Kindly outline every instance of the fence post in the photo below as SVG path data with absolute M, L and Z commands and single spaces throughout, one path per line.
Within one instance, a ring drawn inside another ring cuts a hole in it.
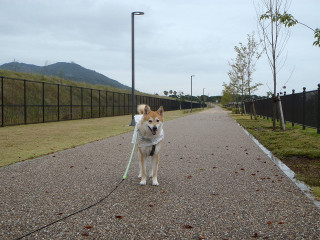
M 4 91 L 3 93 L 4 89 L 4 77 L 1 77 L 1 103 L 2 107 L 1 114 L 1 120 L 2 118 L 1 126 L 4 127 Z
M 90 99 L 91 97 L 91 104 L 90 102 L 91 108 L 91 118 L 93 118 L 93 95 L 92 97 L 93 93 L 92 95 L 93 89 L 91 89 L 91 94 Z
M 27 103 L 26 88 L 26 80 L 24 80 L 24 124 L 27 124 L 27 107 L 26 103 L 27 105 L 26 101 Z
M 72 104 L 73 106 L 72 97 L 73 97 L 72 94 L 72 86 L 70 86 L 70 118 L 72 121 L 73 117 L 73 109 Z
M 46 83 L 42 82 L 42 103 L 43 117 L 43 124 L 45 121 L 45 84 Z
M 57 98 L 58 102 L 58 121 L 60 121 L 60 84 L 57 84 L 57 90 L 58 100 Z
M 292 127 L 293 127 L 295 123 L 294 124 L 295 120 L 294 118 L 295 114 L 294 109 L 295 109 L 294 107 L 295 105 L 295 91 L 293 88 L 292 93 Z
M 120 113 L 120 97 L 121 93 L 118 93 L 118 115 L 122 115 Z
M 286 96 L 286 91 L 284 91 L 284 97 Z M 286 124 L 286 119 L 284 119 L 284 124 Z M 284 100 L 285 99 L 287 98 L 284 98 Z M 285 100 L 285 101 L 286 101 L 287 100 Z M 281 104 L 282 104 L 282 103 L 281 102 Z
M 317 133 L 320 134 L 320 84 L 318 84 L 318 112 L 317 127 Z
M 83 87 L 81 87 L 81 118 L 82 120 L 84 116 L 83 115 Z
M 113 93 L 113 97 L 112 98 L 113 100 L 113 104 L 112 107 L 113 105 L 112 116 L 116 116 L 114 114 L 114 91 Z
M 306 106 L 306 87 L 303 87 L 303 130 L 305 130 L 305 120 Z
M 124 109 L 126 109 L 125 100 L 126 99 L 125 96 L 127 94 L 123 93 L 124 102 L 123 109 L 123 115 L 127 115 L 125 114 L 126 110 Z
M 108 91 L 106 91 L 106 117 L 108 117 Z
M 100 106 L 100 94 L 101 90 L 99 90 L 99 119 L 101 117 Z
M 130 114 L 130 95 L 128 94 L 127 93 L 128 97 L 128 114 Z

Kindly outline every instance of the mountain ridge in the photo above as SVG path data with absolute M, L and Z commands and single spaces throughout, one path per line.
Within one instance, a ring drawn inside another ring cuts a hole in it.
M 131 88 L 119 82 L 104 75 L 93 70 L 87 69 L 78 64 L 71 62 L 72 63 L 63 62 L 59 62 L 45 66 L 38 66 L 36 65 L 17 62 L 9 62 L 11 63 L 6 63 L 0 66 L 1 69 L 9 70 L 19 72 L 42 74 L 48 76 L 55 76 L 74 81 L 79 82 L 109 86 L 116 88 L 121 89 L 131 90 Z

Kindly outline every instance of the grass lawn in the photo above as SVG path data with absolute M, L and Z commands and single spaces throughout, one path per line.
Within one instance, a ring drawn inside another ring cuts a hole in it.
M 232 117 L 249 132 L 264 146 L 269 150 L 277 157 L 287 165 L 290 169 L 296 173 L 296 179 L 303 181 L 311 187 L 315 196 L 320 200 L 320 136 L 315 129 L 306 128 L 306 130 L 302 130 L 302 126 L 297 126 L 292 127 L 290 122 L 286 124 L 286 131 L 280 130 L 279 123 L 277 128 L 274 132 L 272 129 L 272 121 L 269 119 L 258 118 L 258 120 L 251 120 L 249 115 L 245 115 L 241 116 L 240 114 L 231 114 Z
M 29 159 L 35 158 L 40 156 L 70 148 L 123 133 L 133 131 L 133 127 L 128 126 L 131 122 L 131 115 L 101 118 L 78 120 L 56 122 L 14 126 L 0 128 L 0 167 L 1 167 Z M 171 120 L 180 117 L 186 116 L 191 114 L 189 110 L 165 111 L 165 121 Z M 193 109 L 193 114 L 203 109 Z

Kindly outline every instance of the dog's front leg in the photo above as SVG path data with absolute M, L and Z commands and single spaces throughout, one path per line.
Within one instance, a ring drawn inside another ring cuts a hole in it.
M 140 185 L 146 185 L 146 164 L 143 153 L 142 153 L 140 149 L 138 150 L 140 150 L 141 160 L 141 170 L 140 168 L 141 174 L 141 178 Z
M 159 184 L 157 180 L 158 162 L 159 164 L 159 153 L 155 156 L 153 156 L 151 162 L 152 160 L 151 164 L 152 163 L 151 165 L 153 174 L 152 177 L 152 185 L 156 186 L 160 185 Z
M 142 176 L 142 170 L 141 159 L 141 155 L 140 150 L 139 148 L 138 155 L 139 169 L 139 173 L 138 178 L 141 178 Z

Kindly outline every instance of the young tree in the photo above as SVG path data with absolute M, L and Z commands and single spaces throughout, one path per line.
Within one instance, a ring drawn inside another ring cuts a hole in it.
M 177 96 L 178 102 L 179 100 L 180 110 L 182 109 L 182 102 L 185 102 L 185 97 L 183 92 L 181 91 L 179 91 Z
M 246 79 L 245 83 L 247 87 L 250 103 L 251 101 L 251 107 L 254 113 L 254 117 L 256 121 L 258 119 L 257 118 L 255 110 L 254 103 L 251 96 L 253 92 L 257 90 L 259 86 L 263 85 L 260 83 L 252 84 L 253 82 L 252 76 L 256 69 L 255 68 L 257 62 L 260 58 L 263 52 L 259 50 L 259 48 L 261 41 L 260 42 L 256 42 L 254 37 L 254 33 L 252 33 L 252 35 L 248 34 L 247 36 L 247 40 L 248 40 L 247 44 L 245 47 L 241 42 L 240 45 L 241 46 L 240 50 L 244 56 L 245 72 Z M 251 120 L 252 118 L 252 113 L 251 115 Z
M 242 53 L 240 52 L 238 47 L 235 47 L 235 51 L 237 52 L 237 56 L 235 60 L 234 59 L 230 60 L 233 61 L 228 63 L 231 68 L 232 69 L 228 71 L 228 75 L 230 80 L 230 85 L 235 93 L 235 98 L 237 105 L 239 101 L 238 97 L 240 94 L 241 98 L 241 104 L 243 101 L 244 95 L 246 94 L 245 81 L 245 70 L 244 59 Z
M 264 45 L 264 49 L 267 56 L 270 67 L 272 71 L 273 81 L 273 98 L 274 102 L 273 107 L 273 129 L 277 128 L 276 127 L 276 113 L 277 103 L 280 99 L 276 97 L 277 93 L 277 75 L 283 63 L 281 58 L 280 58 L 289 37 L 289 33 L 288 29 L 284 29 L 282 24 L 278 21 L 274 21 L 274 17 L 276 17 L 278 13 L 283 12 L 287 12 L 289 5 L 288 0 L 261 0 L 260 11 L 260 15 L 257 9 L 258 16 L 262 15 L 261 13 L 269 12 L 271 19 L 258 17 L 258 24 L 260 31 L 259 33 Z M 283 123 L 283 119 L 281 119 L 282 123 Z M 280 125 L 283 127 L 284 125 Z
M 247 44 L 245 47 L 241 42 L 240 45 L 240 49 L 239 49 L 242 53 L 244 60 L 245 68 L 246 86 L 247 84 L 248 94 L 251 99 L 251 95 L 256 89 L 257 91 L 258 87 L 262 85 L 261 83 L 257 83 L 252 85 L 253 80 L 252 77 L 253 73 L 256 71 L 255 67 L 257 62 L 260 58 L 262 55 L 263 51 L 260 51 L 259 48 L 261 41 L 260 42 L 256 42 L 254 37 L 254 33 L 252 33 L 252 35 L 248 34 L 247 36 L 247 40 L 248 40 Z
M 283 24 L 287 27 L 289 27 L 293 26 L 297 24 L 300 24 L 306 27 L 314 32 L 314 38 L 316 39 L 313 43 L 314 46 L 316 46 L 320 47 L 320 29 L 318 28 L 314 29 L 303 23 L 294 18 L 292 15 L 285 12 L 283 14 L 279 13 L 276 13 L 276 16 L 272 16 L 270 12 L 266 12 L 266 13 L 260 16 L 260 19 L 271 19 L 276 22 L 278 21 Z
M 233 85 L 230 82 L 229 84 L 223 83 L 224 90 L 223 88 L 221 102 L 224 106 L 225 105 L 231 102 L 235 102 L 238 94 Z
M 168 91 L 165 91 L 163 92 L 165 96 L 168 96 Z

